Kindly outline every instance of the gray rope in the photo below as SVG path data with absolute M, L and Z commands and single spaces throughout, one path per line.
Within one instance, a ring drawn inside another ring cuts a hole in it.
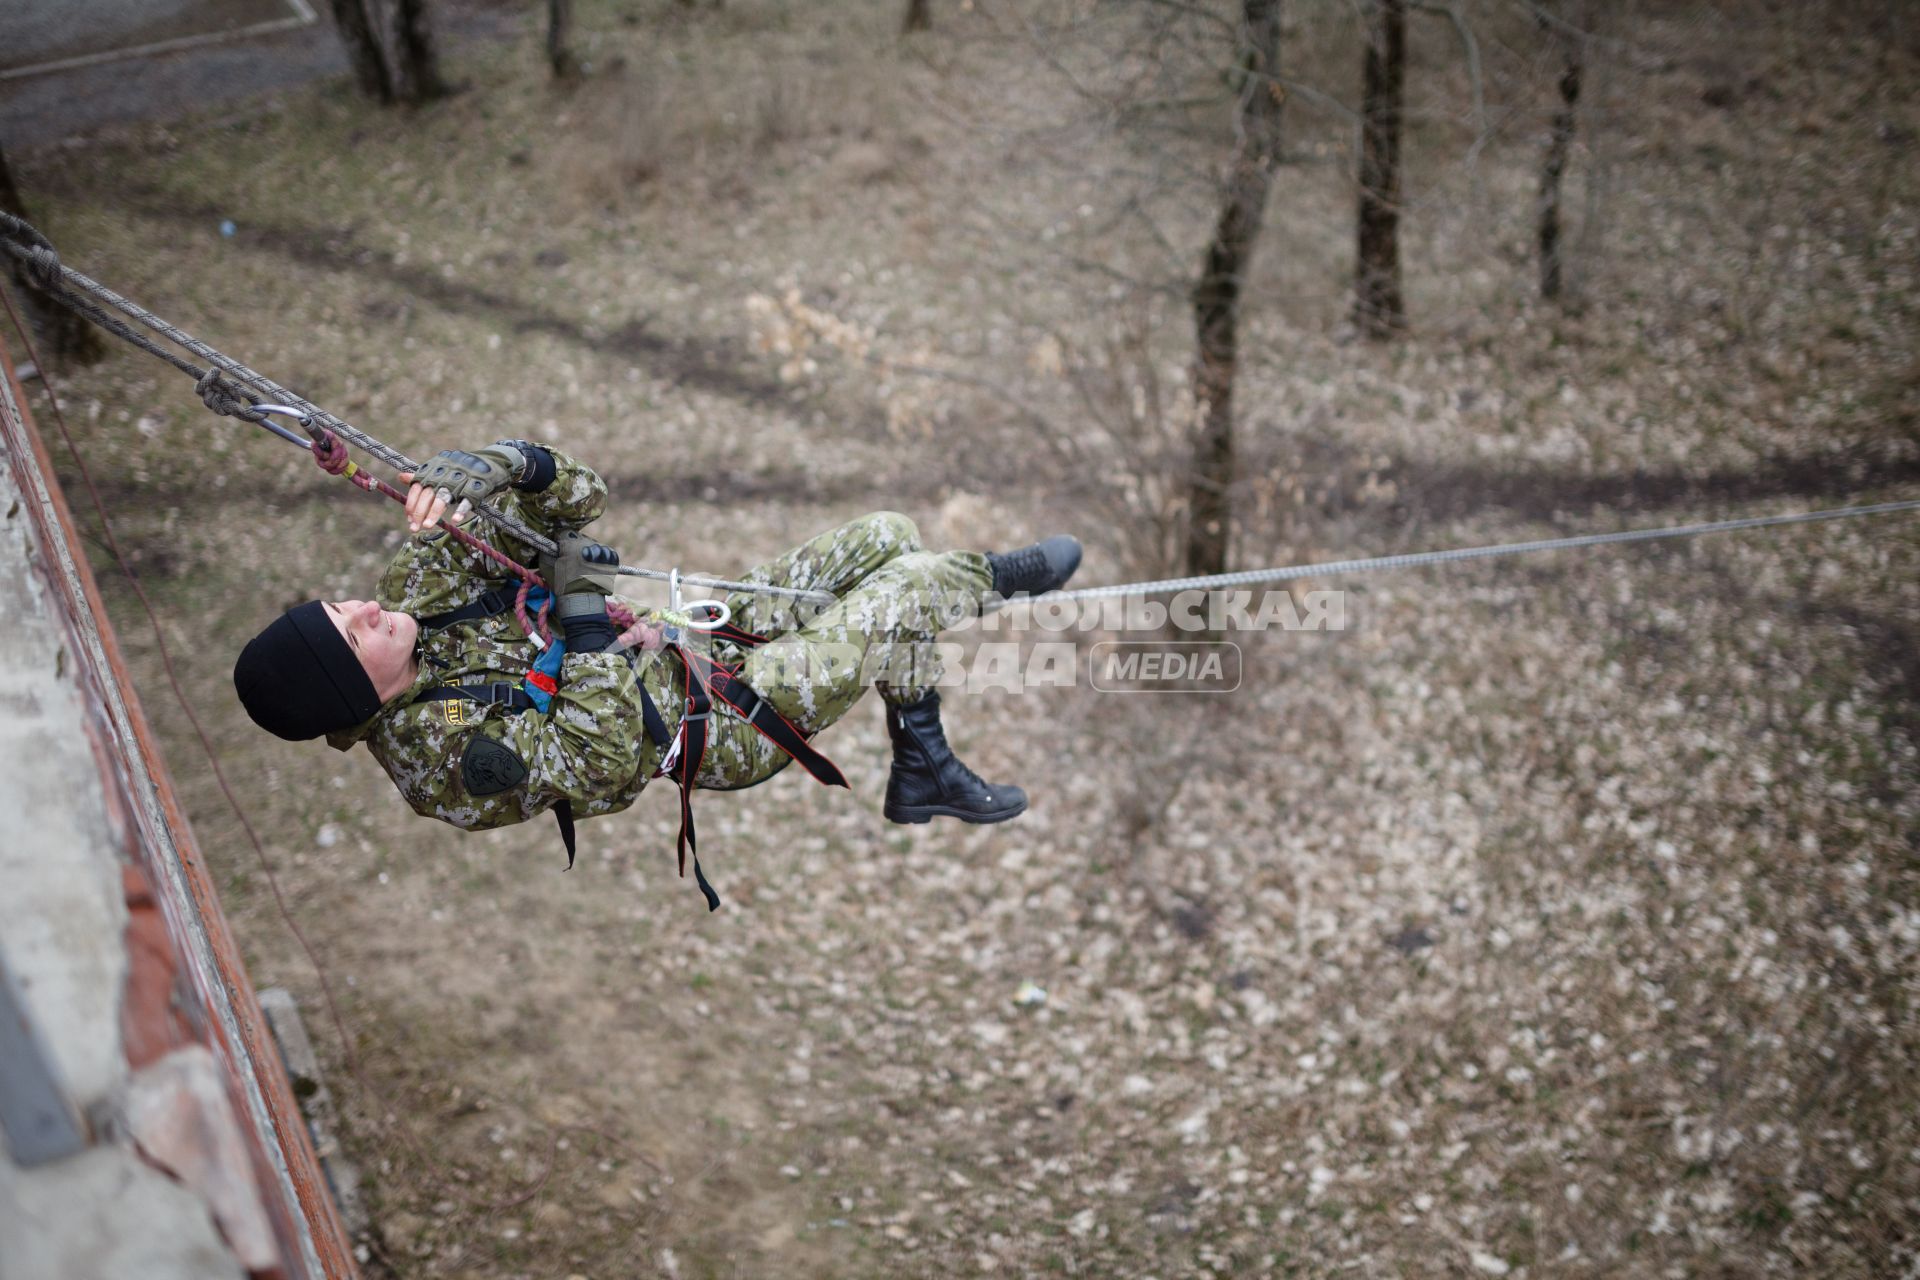
M 1213 575 L 1122 584 L 993 601 L 989 608 L 1001 608 L 1017 603 L 1060 602 L 1221 589 L 1308 578 L 1404 569 L 1426 565 L 1618 544 L 1672 539 L 1722 532 L 1807 523 L 1920 510 L 1920 500 L 1907 500 L 1857 507 L 1736 519 L 1662 528 L 1621 531 L 1480 547 L 1455 548 Z M 838 599 L 828 593 L 715 579 L 682 576 L 683 586 L 788 596 L 829 604 Z M 667 581 L 668 572 L 622 566 L 620 574 Z
M 263 424 L 262 416 L 251 412 L 251 404 L 274 402 L 298 409 L 307 418 L 303 425 L 317 437 L 325 429 L 400 471 L 417 471 L 418 463 L 363 431 L 301 397 L 86 276 L 60 263 L 52 246 L 38 230 L 14 215 L 0 213 L 0 244 L 56 299 L 95 323 L 195 378 L 203 399 L 211 410 Z M 71 285 L 209 363 L 213 370 L 202 370 L 152 342 L 94 305 L 60 287 Z M 552 554 L 556 547 L 551 539 L 484 502 L 471 503 L 473 512 L 543 553 Z M 215 370 L 243 384 L 239 389 L 213 387 L 222 394 L 210 395 L 202 381 Z
M 255 403 L 245 399 L 213 369 L 202 369 L 157 344 L 92 303 L 57 286 L 43 289 L 45 294 L 83 316 L 96 325 L 166 362 L 196 380 L 196 389 L 207 408 L 217 414 L 241 418 L 259 425 L 305 450 L 309 442 L 255 409 Z
M 1623 531 L 1477 547 L 1457 548 L 1254 570 L 1225 574 L 1161 580 L 1052 593 L 1031 599 L 1053 602 L 1251 586 L 1298 579 L 1402 569 L 1426 565 L 1627 543 L 1651 541 L 1920 510 L 1920 500 L 1907 500 L 1855 507 L 1737 519 L 1660 528 Z

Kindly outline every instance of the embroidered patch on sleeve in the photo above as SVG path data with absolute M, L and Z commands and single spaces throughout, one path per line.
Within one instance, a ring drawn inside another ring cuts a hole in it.
M 469 741 L 461 759 L 462 784 L 471 796 L 488 796 L 507 791 L 525 782 L 528 776 L 527 766 L 510 747 L 481 733 L 476 733 Z

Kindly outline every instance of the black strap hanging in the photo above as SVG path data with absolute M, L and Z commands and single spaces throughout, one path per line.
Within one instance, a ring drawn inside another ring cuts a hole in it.
M 517 588 L 510 583 L 494 584 L 475 600 L 451 610 L 419 618 L 419 626 L 426 631 L 439 630 L 463 622 L 494 616 L 512 609 L 517 598 Z
M 570 871 L 574 866 L 576 846 L 575 820 L 570 799 L 563 798 L 552 807 L 568 857 L 566 870 Z
M 686 677 L 686 713 L 682 722 L 679 754 L 667 776 L 677 782 L 682 822 L 677 842 L 680 873 L 684 878 L 688 853 L 692 853 L 696 880 L 712 912 L 721 902 L 700 867 L 691 798 L 710 738 L 712 709 L 716 700 L 733 711 L 792 758 L 800 762 L 815 779 L 827 785 L 850 786 L 842 771 L 809 744 L 809 735 L 781 716 L 768 700 L 738 678 L 738 666 L 729 666 L 691 648 L 679 628 L 672 628 L 666 638 L 669 650 L 681 661 Z M 728 625 L 710 632 L 746 649 L 764 643 L 766 638 Z M 649 699 L 642 710 L 652 710 Z

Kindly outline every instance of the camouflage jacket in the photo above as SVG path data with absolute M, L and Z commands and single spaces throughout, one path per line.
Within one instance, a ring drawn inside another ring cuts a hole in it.
M 619 812 L 630 805 L 656 769 L 660 752 L 644 733 L 641 689 L 643 682 L 672 734 L 685 705 L 671 663 L 643 650 L 568 655 L 547 714 L 465 699 L 423 702 L 422 695 L 437 686 L 498 681 L 518 686 L 539 653 L 510 610 L 436 630 L 420 628 L 418 677 L 368 722 L 327 739 L 339 751 L 363 741 L 416 812 L 469 830 L 521 823 L 568 799 L 577 819 Z M 420 618 L 446 613 L 476 600 L 491 587 L 512 586 L 497 565 L 442 533 L 410 539 L 390 564 L 377 587 L 381 606 Z M 543 534 L 584 527 L 605 511 L 608 490 L 596 473 L 557 450 L 549 449 L 558 468 L 553 482 L 538 494 L 503 490 L 495 505 Z M 468 526 L 474 534 L 521 563 L 533 563 L 534 549 L 477 519 Z

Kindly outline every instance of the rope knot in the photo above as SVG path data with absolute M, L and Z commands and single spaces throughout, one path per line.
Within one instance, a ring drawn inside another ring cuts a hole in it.
M 261 415 L 253 411 L 252 403 L 240 395 L 232 385 L 222 377 L 218 369 L 210 369 L 196 381 L 195 389 L 207 408 L 216 415 L 237 417 L 251 421 L 260 421 Z
M 322 429 L 315 437 L 310 447 L 316 464 L 329 474 L 336 476 L 344 474 L 349 464 L 348 449 L 332 432 Z
M 64 271 L 56 253 L 51 247 L 28 247 L 23 265 L 30 279 L 44 291 L 50 293 L 58 292 L 64 284 Z
M 15 215 L 0 212 L 0 231 L 12 243 L 14 256 L 19 259 L 32 283 L 47 292 L 57 292 L 64 285 L 64 270 L 51 243 L 33 226 Z

